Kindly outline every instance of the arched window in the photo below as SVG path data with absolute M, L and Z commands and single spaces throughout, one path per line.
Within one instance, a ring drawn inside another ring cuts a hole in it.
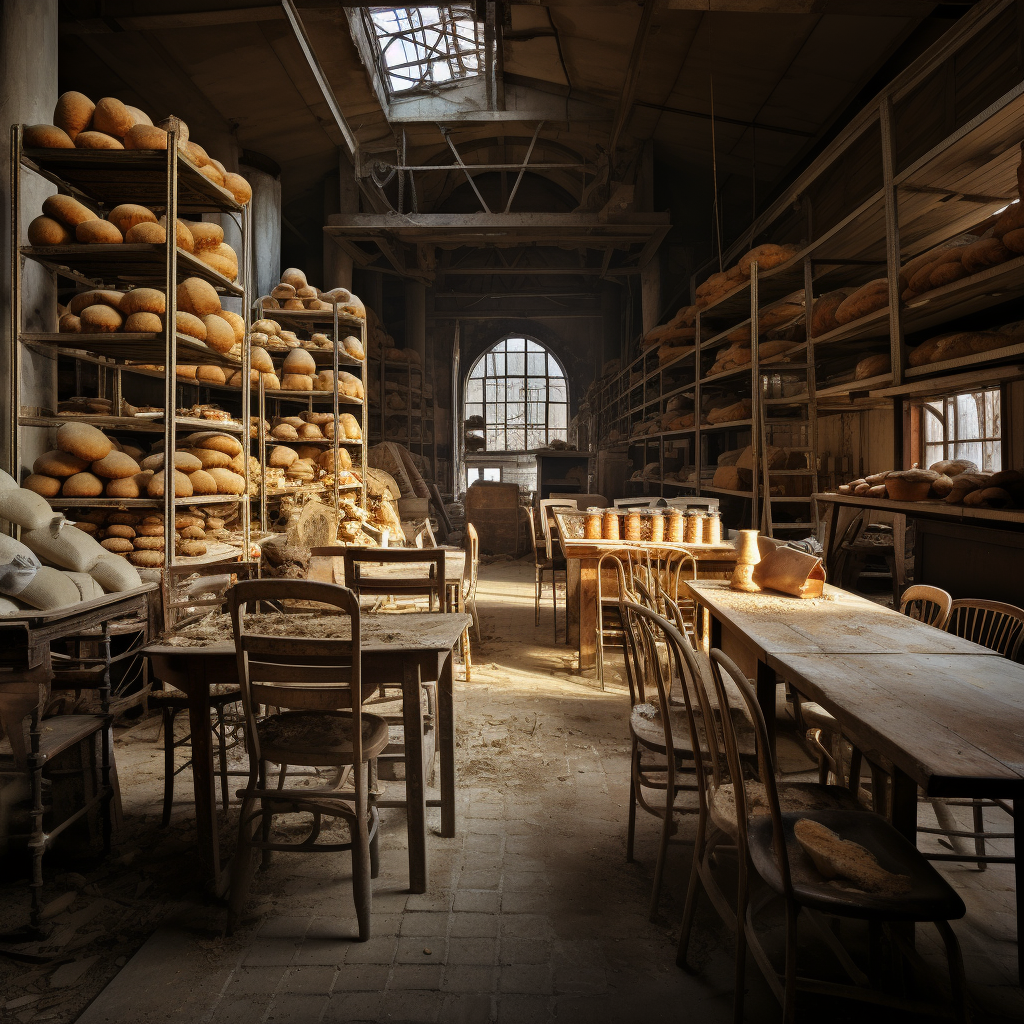
M 467 384 L 465 407 L 465 417 L 482 416 L 485 425 L 486 447 L 487 451 L 522 451 L 544 446 L 557 439 L 567 440 L 568 414 L 568 391 L 564 371 L 555 357 L 536 341 L 522 337 L 509 337 L 499 342 L 480 357 L 470 372 Z

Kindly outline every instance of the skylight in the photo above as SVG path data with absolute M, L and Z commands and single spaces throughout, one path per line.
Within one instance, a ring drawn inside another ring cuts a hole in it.
M 427 88 L 466 79 L 479 73 L 484 43 L 476 22 L 471 4 L 453 4 L 436 7 L 375 7 L 362 9 L 378 46 L 381 76 L 391 93 Z

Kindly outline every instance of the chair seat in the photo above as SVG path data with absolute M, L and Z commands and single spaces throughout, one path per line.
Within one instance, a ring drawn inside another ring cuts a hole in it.
M 630 717 L 630 729 L 641 744 L 655 752 L 666 753 L 665 737 L 660 708 L 652 703 L 636 704 L 632 709 Z M 671 705 L 669 710 L 673 749 L 677 753 L 692 757 L 692 747 L 685 707 Z M 734 713 L 741 756 L 754 757 L 753 734 L 746 717 Z M 698 707 L 694 712 L 694 721 L 700 736 L 700 744 L 703 750 L 708 750 L 702 715 Z
M 182 691 L 172 687 L 168 687 L 162 690 L 152 690 L 149 696 L 150 702 L 158 705 L 169 704 L 187 708 L 188 696 Z M 241 699 L 239 685 L 230 683 L 210 684 L 209 695 L 213 704 L 220 702 L 227 703 Z
M 867 813 L 845 787 L 833 786 L 823 786 L 816 783 L 783 783 L 779 783 L 779 800 L 783 812 L 798 814 L 809 811 L 834 810 Z M 711 817 L 715 824 L 729 835 L 736 836 L 736 815 L 733 783 L 727 783 L 718 787 L 712 797 L 709 809 Z M 764 785 L 748 782 L 746 786 L 747 799 L 754 802 L 754 815 L 769 815 Z
M 783 813 L 783 823 L 791 868 L 793 892 L 798 904 L 825 913 L 870 920 L 905 921 L 936 921 L 962 918 L 967 913 L 962 899 L 916 848 L 880 816 L 866 811 L 823 810 L 807 813 Z M 795 838 L 793 828 L 802 817 L 818 821 L 844 839 L 857 843 L 869 851 L 886 871 L 905 877 L 905 891 L 888 893 L 864 891 L 856 888 L 853 882 L 840 878 L 828 880 L 821 875 Z M 765 882 L 779 893 L 784 890 L 773 848 L 771 819 L 768 815 L 751 819 L 749 830 L 750 855 L 756 869 Z
M 350 711 L 290 711 L 271 716 L 256 724 L 262 756 L 267 760 L 280 764 L 311 766 L 335 766 L 353 763 L 353 719 Z M 388 727 L 384 718 L 371 714 L 362 714 L 362 760 L 367 761 L 377 756 L 388 743 Z
M 112 716 L 100 714 L 87 714 L 85 715 L 55 715 L 42 721 L 39 743 L 39 751 L 44 759 L 53 758 L 109 725 L 113 720 Z M 18 763 L 18 754 L 13 751 L 9 737 L 3 737 L 0 741 L 0 764 Z

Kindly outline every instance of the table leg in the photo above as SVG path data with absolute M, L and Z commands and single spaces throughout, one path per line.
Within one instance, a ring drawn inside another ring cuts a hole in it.
M 437 689 L 438 742 L 440 747 L 441 835 L 446 838 L 453 838 L 456 833 L 455 766 L 455 738 L 453 701 L 454 661 L 453 653 L 449 652 L 441 672 Z
M 1021 922 L 1024 918 L 1024 825 L 1016 815 L 1018 808 L 1024 813 L 1024 800 L 1014 800 L 1014 869 L 1016 896 L 1016 914 L 1018 937 L 1017 945 L 1018 953 L 1018 978 L 1019 984 L 1024 985 L 1024 937 L 1021 933 Z
M 403 666 L 403 717 L 404 731 L 407 821 L 410 888 L 410 893 L 422 893 L 427 891 L 428 875 L 426 840 L 426 804 L 423 756 L 423 721 L 421 701 L 421 676 L 418 662 L 413 659 L 406 659 Z
M 776 671 L 765 662 L 758 659 L 756 678 L 756 696 L 764 717 L 768 739 L 773 756 L 775 752 L 776 736 L 776 704 L 777 682 Z
M 580 639 L 580 561 L 576 559 L 567 559 L 566 581 L 567 585 L 567 611 L 566 616 L 567 643 L 578 647 Z
M 894 766 L 890 775 L 889 820 L 896 830 L 915 847 L 917 841 L 918 787 L 915 781 L 898 767 Z
M 213 881 L 219 894 L 222 890 L 221 869 L 215 791 L 214 786 L 213 741 L 211 718 L 210 688 L 205 677 L 205 662 L 198 658 L 189 660 L 189 677 L 188 710 L 191 735 L 192 772 L 196 813 L 196 825 L 200 862 L 207 878 Z
M 597 673 L 597 645 L 596 640 L 597 618 L 597 559 L 581 559 L 579 563 L 579 640 L 579 666 L 578 671 L 580 675 L 594 677 Z

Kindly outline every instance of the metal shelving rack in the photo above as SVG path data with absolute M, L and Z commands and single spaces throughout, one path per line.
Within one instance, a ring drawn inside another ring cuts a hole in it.
M 258 459 L 262 472 L 267 465 L 266 450 L 268 439 L 265 428 L 267 401 L 301 404 L 311 412 L 315 404 L 331 403 L 334 419 L 334 439 L 303 439 L 299 442 L 268 438 L 273 445 L 324 445 L 326 450 L 341 447 L 359 450 L 360 485 L 340 485 L 335 471 L 332 492 L 334 509 L 340 507 L 340 494 L 358 492 L 360 508 L 367 509 L 367 494 L 365 471 L 367 465 L 368 431 L 367 332 L 365 319 L 339 313 L 337 305 L 330 310 L 292 310 L 263 308 L 263 296 L 254 303 L 252 319 L 271 319 L 289 329 L 299 329 L 311 334 L 325 328 L 331 330 L 332 351 L 305 349 L 323 369 L 332 368 L 336 383 L 339 370 L 351 371 L 358 366 L 364 396 L 362 402 L 339 394 L 336 387 L 330 392 L 317 391 L 265 390 L 262 374 L 256 391 L 258 398 Z M 357 441 L 338 440 L 341 413 L 359 406 L 361 439 Z M 343 328 L 346 336 L 356 331 L 363 347 L 364 359 L 359 360 L 347 354 L 341 346 Z M 268 498 L 273 497 L 264 486 L 260 488 L 260 521 L 266 528 Z M 280 494 L 296 493 L 298 489 L 288 489 Z M 279 354 L 271 351 L 272 359 Z
M 380 361 L 379 396 L 382 440 L 399 443 L 407 447 L 411 453 L 421 456 L 428 462 L 430 478 L 437 479 L 437 433 L 434 412 L 435 405 L 434 376 L 425 366 L 418 363 L 386 361 L 383 354 Z M 386 402 L 389 393 L 401 394 L 406 400 L 406 409 L 391 411 L 387 409 Z M 393 433 L 387 428 L 390 419 L 403 421 L 403 433 Z M 415 426 L 419 426 L 420 436 L 417 441 L 413 435 Z M 418 393 L 418 405 L 414 408 L 414 396 Z M 429 432 L 430 440 L 424 436 Z M 430 398 L 426 393 L 430 388 Z
M 21 415 L 21 351 L 24 344 L 91 362 L 112 371 L 114 408 L 120 408 L 122 373 L 157 375 L 125 364 L 128 359 L 163 364 L 165 475 L 172 479 L 178 427 L 196 428 L 195 420 L 176 417 L 178 387 L 217 387 L 204 382 L 191 385 L 174 374 L 180 352 L 192 363 L 216 364 L 249 375 L 249 351 L 244 345 L 241 360 L 224 356 L 176 332 L 176 292 L 179 281 L 192 275 L 210 282 L 220 294 L 241 297 L 248 335 L 246 284 L 251 266 L 251 205 L 240 205 L 229 192 L 207 179 L 179 153 L 175 131 L 168 132 L 167 152 L 103 151 L 23 148 L 22 125 L 11 127 L 11 235 L 10 382 L 11 418 L 7 452 L 13 472 L 20 475 L 22 429 L 54 427 L 70 419 Z M 177 246 L 175 232 L 168 230 L 165 244 L 73 245 L 50 247 L 21 246 L 21 174 L 35 172 L 68 194 L 101 211 L 129 202 L 164 211 L 171 225 L 182 215 L 225 213 L 237 217 L 242 236 L 241 283 L 237 285 Z M 22 328 L 22 275 L 28 258 L 47 268 L 55 280 L 59 276 L 93 288 L 129 284 L 163 288 L 166 298 L 163 333 L 150 334 L 70 334 L 25 332 Z M 249 466 L 244 471 L 246 494 L 175 497 L 171 486 L 162 498 L 51 498 L 54 508 L 162 508 L 166 523 L 173 524 L 176 509 L 193 505 L 241 503 L 243 553 L 250 549 Z M 127 432 L 153 432 L 153 425 L 132 417 L 81 417 L 84 422 Z M 164 528 L 164 567 L 175 565 L 174 530 Z M 250 420 L 250 397 L 247 389 L 224 389 L 240 393 L 243 430 Z M 202 421 L 203 428 L 237 432 L 237 426 Z

